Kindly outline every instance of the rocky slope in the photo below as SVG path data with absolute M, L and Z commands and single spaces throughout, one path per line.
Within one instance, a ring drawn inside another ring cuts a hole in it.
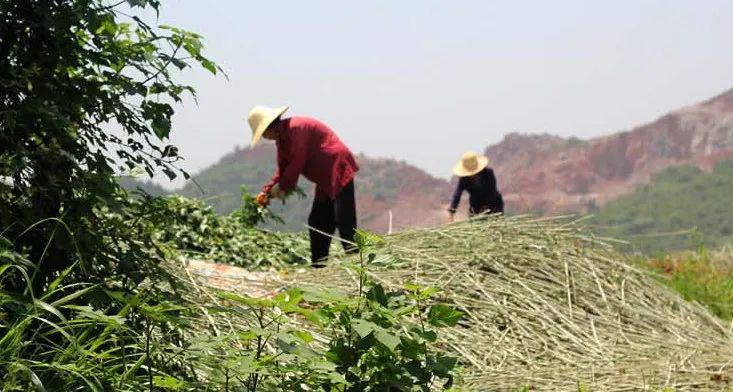
M 509 209 L 516 211 L 533 211 L 547 214 L 571 211 L 587 211 L 629 192 L 639 184 L 647 182 L 651 175 L 671 165 L 691 164 L 708 170 L 721 160 L 733 155 L 733 89 L 707 101 L 671 112 L 654 121 L 628 131 L 584 141 L 577 139 L 565 139 L 556 136 L 509 134 L 498 144 L 488 147 L 485 151 L 496 171 Z

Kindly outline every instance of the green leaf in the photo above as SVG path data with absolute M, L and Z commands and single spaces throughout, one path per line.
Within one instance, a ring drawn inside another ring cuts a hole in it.
M 71 309 L 77 311 L 80 317 L 99 322 L 106 324 L 121 325 L 125 323 L 125 318 L 117 315 L 108 315 L 98 310 L 94 310 L 91 306 L 84 306 L 66 305 L 65 308 Z
M 254 331 L 248 330 L 250 331 L 243 331 L 238 333 L 239 338 L 246 341 L 256 339 L 258 335 Z
M 428 342 L 434 342 L 436 341 L 438 336 L 436 332 L 431 330 L 427 330 L 423 332 L 421 330 L 420 336 Z
M 375 331 L 375 339 L 381 343 L 391 351 L 393 351 L 398 346 L 400 342 L 400 338 L 384 330 L 379 330 Z
M 345 386 L 349 383 L 347 381 L 342 374 L 337 373 L 333 372 L 329 372 L 327 376 L 329 381 L 336 386 Z M 345 390 L 343 389 L 337 388 L 333 390 L 335 390 L 339 391 L 340 390 Z
M 362 338 L 367 336 L 371 333 L 376 329 L 380 329 L 377 325 L 369 321 L 361 319 L 352 320 L 352 327 L 357 334 Z
M 383 244 L 384 240 L 379 236 L 375 234 L 359 229 L 357 229 L 355 233 L 354 239 L 359 249 L 363 250 L 377 246 Z
M 292 331 L 291 333 L 299 338 L 304 342 L 306 343 L 310 343 L 314 341 L 314 339 L 312 335 L 306 331 L 296 330 L 297 331 Z
M 303 315 L 307 318 L 307 319 L 312 322 L 319 325 L 324 326 L 334 320 L 337 316 L 332 312 L 326 309 L 318 309 L 314 312 L 310 312 Z
M 434 287 L 426 287 L 420 294 L 420 298 L 421 300 L 425 300 L 429 299 L 435 294 L 439 291 L 438 288 Z
M 202 61 L 201 59 L 201 65 L 207 70 L 213 74 L 216 75 L 217 71 L 217 68 L 215 63 L 207 59 L 203 59 Z
M 400 263 L 398 259 L 392 255 L 388 254 L 377 254 L 371 261 L 370 259 L 370 264 L 380 266 L 396 266 Z
M 35 306 L 36 306 L 58 317 L 61 321 L 66 321 L 66 319 L 63 314 L 62 314 L 54 307 L 42 301 L 35 299 L 33 302 Z
M 244 355 L 246 356 L 239 357 L 235 359 L 234 363 L 231 364 L 232 369 L 237 373 L 242 374 L 248 374 L 257 371 L 257 363 L 255 363 L 255 359 L 250 355 Z
M 185 382 L 169 375 L 161 376 L 153 376 L 153 384 L 157 387 L 170 390 L 181 390 L 185 388 Z
M 150 121 L 152 129 L 158 138 L 162 140 L 168 138 L 171 128 L 171 117 L 173 114 L 173 109 L 169 104 L 150 101 L 149 100 L 144 102 L 139 106 L 142 110 L 143 118 Z M 148 90 L 143 90 L 142 94 L 146 93 Z
M 389 299 L 386 294 L 384 288 L 379 284 L 374 284 L 369 290 L 366 294 L 368 299 L 375 302 L 384 307 L 387 307 Z
M 303 290 L 303 297 L 307 302 L 320 303 L 344 303 L 349 301 L 351 299 L 343 291 L 335 289 L 323 289 L 307 288 Z
M 428 357 L 427 366 L 431 371 L 440 377 L 448 377 L 450 373 L 455 367 L 457 363 L 457 358 L 440 354 L 436 354 L 438 355 Z
M 159 116 L 154 119 L 151 124 L 152 128 L 155 133 L 160 139 L 164 139 L 168 138 L 171 128 L 171 123 L 170 118 Z
M 431 307 L 428 313 L 428 322 L 435 326 L 442 327 L 449 326 L 451 327 L 456 325 L 463 315 L 463 313 L 449 306 L 442 304 L 438 304 Z
M 273 298 L 274 305 L 278 307 L 282 310 L 287 313 L 303 313 L 304 309 L 300 306 L 300 303 L 303 299 L 303 292 L 298 289 L 291 289 L 286 292 L 282 292 L 276 295 L 274 299 Z
M 422 365 L 420 361 L 414 360 L 405 364 L 404 367 L 410 375 L 411 375 L 422 382 L 426 381 L 430 379 L 430 374 L 426 372 Z
M 425 346 L 423 341 L 419 339 L 415 339 L 414 337 L 410 339 L 402 339 L 400 349 L 400 356 L 405 359 L 409 359 L 422 360 L 425 355 Z
M 117 73 L 119 73 L 125 66 L 126 65 L 123 59 L 121 59 L 115 63 L 110 64 L 110 67 Z
M 189 66 L 185 61 L 177 58 L 171 58 L 170 60 L 172 64 L 173 64 L 180 70 L 182 70 Z

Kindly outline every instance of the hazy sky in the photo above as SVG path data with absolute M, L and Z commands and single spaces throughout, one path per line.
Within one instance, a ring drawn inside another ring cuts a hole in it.
M 312 116 L 327 122 L 355 152 L 404 159 L 438 176 L 447 177 L 453 163 L 465 149 L 479 151 L 511 131 L 592 137 L 621 130 L 652 120 L 671 109 L 705 99 L 733 87 L 733 0 L 495 1 L 264 1 L 164 1 L 160 21 L 204 34 L 208 55 L 228 71 L 229 81 L 197 70 L 183 79 L 199 88 L 199 106 L 190 102 L 176 112 L 173 136 L 187 160 L 185 167 L 194 173 L 213 163 L 237 145 L 244 146 L 251 135 L 245 117 L 252 105 L 291 105 L 291 114 Z

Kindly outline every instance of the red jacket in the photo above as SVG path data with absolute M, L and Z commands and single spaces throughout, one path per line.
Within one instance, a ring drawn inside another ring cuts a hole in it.
M 263 192 L 269 193 L 274 185 L 278 183 L 281 190 L 288 192 L 294 189 L 301 174 L 316 184 L 316 197 L 335 199 L 338 194 L 354 177 L 359 168 L 351 152 L 341 141 L 331 129 L 321 122 L 315 119 L 306 117 L 293 117 L 283 120 L 281 131 L 276 142 L 278 166 L 272 180 L 263 188 Z

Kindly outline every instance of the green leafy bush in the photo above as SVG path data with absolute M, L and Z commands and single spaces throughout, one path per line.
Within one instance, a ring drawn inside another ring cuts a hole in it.
M 202 355 L 199 359 L 224 364 L 216 366 L 220 382 L 240 387 L 247 391 L 265 390 L 318 391 L 431 391 L 441 379 L 443 389 L 452 388 L 456 374 L 457 359 L 443 354 L 433 348 L 440 328 L 455 325 L 463 314 L 448 306 L 431 302 L 436 289 L 409 285 L 398 291 L 388 291 L 367 277 L 366 268 L 368 263 L 378 257 L 368 249 L 380 242 L 378 237 L 361 232 L 357 236 L 361 257 L 359 266 L 352 266 L 360 275 L 357 295 L 316 288 L 292 289 L 269 299 L 257 299 L 226 292 L 218 294 L 228 304 L 211 310 L 236 313 L 242 311 L 253 315 L 256 320 L 250 328 L 224 339 L 205 338 L 206 344 L 194 344 L 197 350 L 203 347 L 215 350 L 220 356 Z M 243 349 L 238 354 L 226 349 L 240 344 Z M 308 331 L 307 324 L 319 333 L 318 339 Z
M 276 266 L 305 262 L 308 254 L 308 244 L 303 234 L 279 233 L 257 228 L 257 224 L 268 219 L 279 219 L 254 202 L 253 196 L 243 190 L 241 207 L 229 215 L 223 216 L 216 213 L 213 208 L 201 200 L 177 196 L 151 197 L 146 195 L 130 202 L 135 210 L 131 215 L 118 218 L 151 232 L 156 241 L 168 244 L 179 252 L 208 261 L 253 268 Z
M 190 347 L 186 355 L 192 360 L 206 365 L 210 369 L 209 378 L 234 390 L 257 391 L 303 391 L 316 390 L 323 391 L 325 385 L 344 385 L 345 381 L 335 371 L 335 365 L 327 360 L 312 334 L 302 328 L 303 319 L 314 319 L 314 311 L 303 302 L 303 292 L 297 289 L 292 289 L 270 298 L 252 298 L 227 292 L 219 292 L 219 297 L 226 301 L 227 306 L 211 309 L 232 314 L 242 312 L 250 317 L 253 321 L 249 328 L 245 327 L 235 333 L 217 338 L 206 336 L 200 338 Z M 231 346 L 240 347 L 235 351 L 231 350 Z M 301 317 L 300 322 L 296 322 L 295 317 Z
M 345 391 L 430 391 L 436 381 L 443 380 L 443 388 L 450 388 L 453 384 L 457 359 L 432 350 L 429 345 L 437 340 L 437 330 L 442 327 L 455 326 L 463 314 L 447 305 L 431 303 L 431 298 L 436 290 L 408 284 L 403 291 L 386 291 L 383 286 L 367 279 L 366 266 L 377 258 L 372 249 L 382 241 L 379 237 L 359 230 L 355 239 L 360 251 L 360 264 L 354 267 L 360 279 L 357 298 L 351 298 L 335 292 L 312 292 L 304 298 L 322 305 L 317 313 L 326 329 L 332 332 L 326 357 L 335 364 L 337 372 L 348 382 Z
M 140 168 L 152 176 L 157 169 L 171 178 L 188 175 L 176 167 L 180 159 L 177 147 L 168 144 L 174 105 L 196 90 L 176 81 L 171 68 L 182 70 L 196 65 L 216 74 L 220 69 L 203 54 L 202 38 L 197 34 L 169 26 L 154 26 L 146 22 L 144 9 L 157 14 L 160 4 L 158 0 L 109 2 L 104 0 L 63 0 L 51 2 L 31 2 L 20 0 L 0 1 L 0 86 L 0 179 L 0 230 L 18 245 L 28 250 L 30 259 L 41 267 L 33 277 L 33 285 L 40 288 L 81 255 L 82 268 L 73 273 L 93 272 L 88 279 L 111 272 L 102 270 L 115 264 L 116 254 L 100 250 L 106 247 L 94 210 L 114 203 L 119 186 L 113 175 L 121 170 Z M 36 225 L 49 219 L 62 219 L 70 230 L 60 230 L 56 224 Z M 35 225 L 34 235 L 20 235 L 28 228 Z

